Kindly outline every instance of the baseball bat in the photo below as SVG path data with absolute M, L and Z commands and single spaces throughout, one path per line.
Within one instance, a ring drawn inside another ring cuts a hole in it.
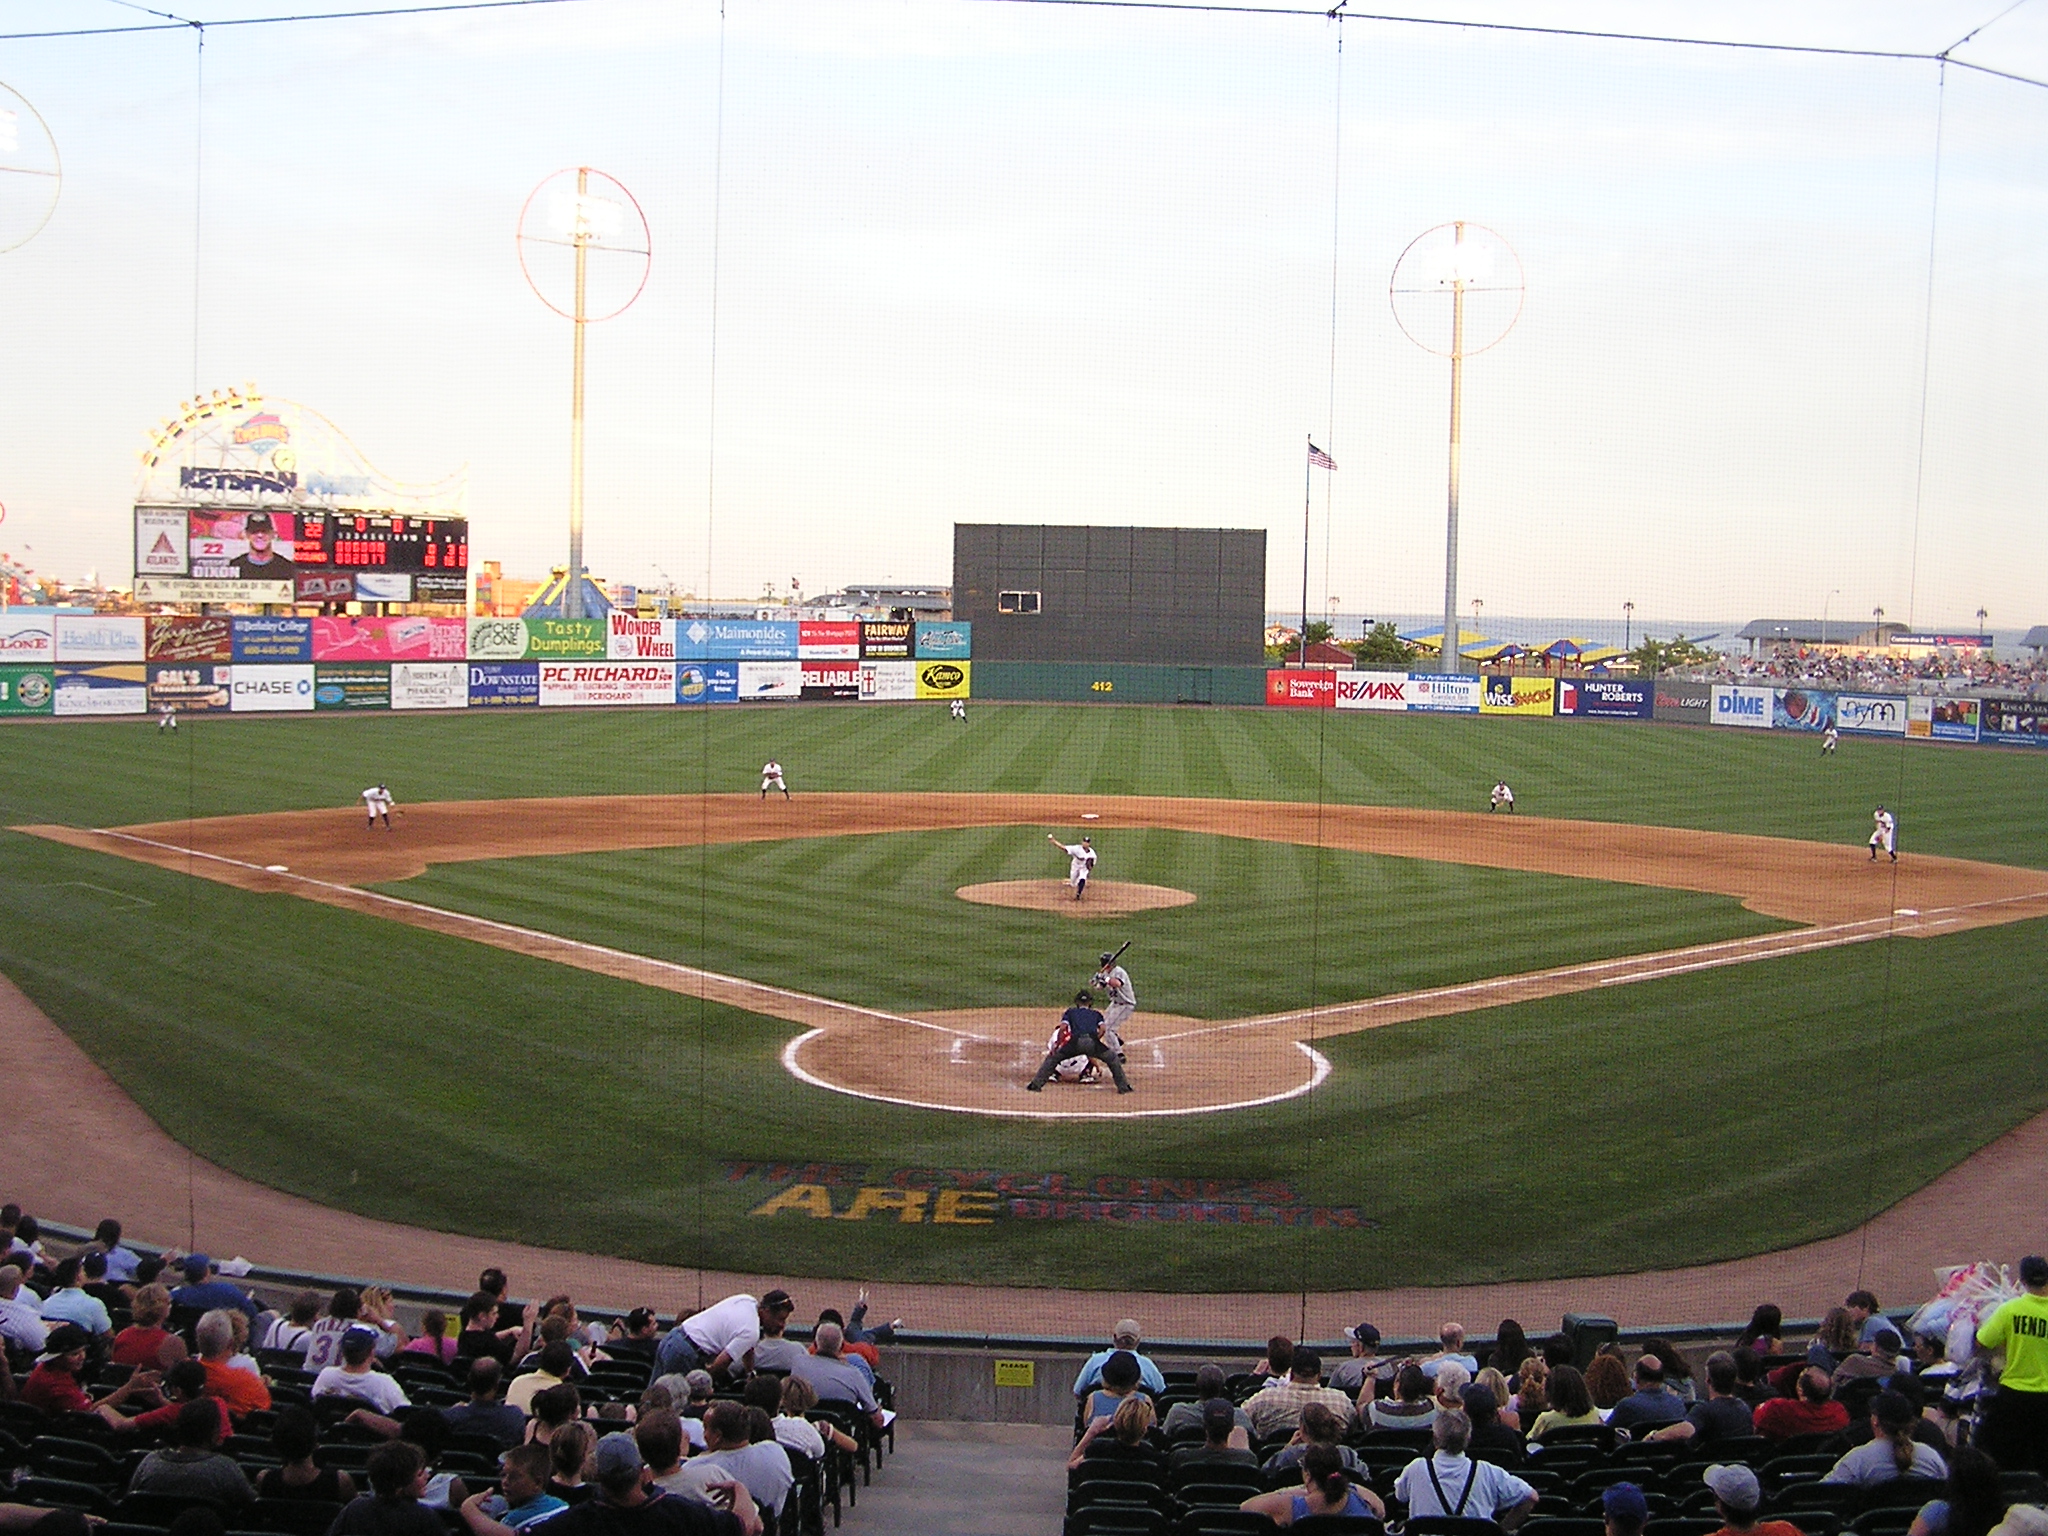
M 1121 957 L 1131 946 L 1132 941 L 1127 939 L 1111 957 L 1099 967 L 1095 975 L 1100 976 L 1114 966 Z

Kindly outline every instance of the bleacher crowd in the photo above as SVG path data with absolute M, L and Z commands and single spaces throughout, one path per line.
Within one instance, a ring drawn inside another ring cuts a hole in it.
M 2020 1265 L 2021 1291 L 1980 1321 L 1967 1362 L 1948 1360 L 1946 1335 L 1934 1329 L 1908 1337 L 1868 1291 L 1851 1292 L 1804 1341 L 1789 1340 L 1779 1308 L 1761 1305 L 1736 1341 L 1696 1361 L 1665 1339 L 1645 1339 L 1631 1359 L 1613 1330 L 1580 1328 L 1534 1342 L 1510 1319 L 1489 1344 L 1470 1344 L 1460 1324 L 1445 1324 L 1434 1351 L 1382 1355 L 1380 1330 L 1366 1322 L 1349 1330 L 1343 1359 L 1279 1336 L 1249 1370 L 1164 1371 L 1145 1354 L 1138 1323 L 1125 1319 L 1076 1377 L 1076 1443 L 1068 1462 L 1067 1536 L 1251 1536 L 1281 1528 L 1378 1536 L 1391 1526 L 1410 1536 L 2015 1536 L 2048 1535 L 2048 1260 L 2035 1255 Z
M 107 1220 L 79 1251 L 56 1256 L 32 1216 L 0 1208 L 0 1431 L 0 1533 L 34 1528 L 42 1536 L 513 1536 L 545 1524 L 553 1536 L 818 1536 L 828 1509 L 835 1525 L 893 1448 L 893 1396 L 877 1346 L 893 1338 L 895 1324 L 866 1328 L 866 1293 L 848 1315 L 824 1308 L 804 1344 L 787 1336 L 797 1303 L 779 1288 L 684 1311 L 667 1330 L 651 1307 L 608 1318 L 584 1318 L 569 1295 L 515 1304 L 503 1272 L 490 1268 L 453 1315 L 430 1307 L 406 1326 L 389 1291 L 370 1286 L 306 1292 L 268 1308 L 202 1254 L 145 1255 L 123 1245 L 120 1223 Z
M 1692 681 L 1808 687 L 1828 690 L 1879 693 L 1942 693 L 1978 691 L 2019 696 L 2038 696 L 2048 685 L 2048 656 L 2036 654 L 2027 659 L 2006 659 L 1970 650 L 1909 655 L 1888 650 L 1846 651 L 1835 648 L 1783 646 L 1748 657 L 1727 655 L 1711 665 L 1678 669 L 1670 675 Z

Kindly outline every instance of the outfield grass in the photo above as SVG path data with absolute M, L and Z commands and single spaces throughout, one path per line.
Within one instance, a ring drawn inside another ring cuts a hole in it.
M 2048 1005 L 2048 924 L 1841 949 L 1325 1040 L 1336 1072 L 1315 1096 L 1222 1117 L 1065 1126 L 893 1109 L 807 1088 L 778 1066 L 793 1026 L 394 925 L 9 834 L 0 837 L 0 964 L 175 1135 L 207 1156 L 279 1187 L 373 1216 L 666 1261 L 809 1273 L 1076 1285 L 1271 1289 L 1579 1274 L 1717 1259 L 1851 1227 L 2048 1103 L 2048 1057 L 2037 1048 Z M 1239 795 L 1472 808 L 1503 773 L 1526 811 L 1860 842 L 1876 799 L 1900 810 L 1904 847 L 2048 867 L 2048 761 L 2025 754 L 1847 742 L 1835 763 L 1789 736 L 1619 725 L 1340 717 L 1304 712 L 975 705 L 963 730 L 936 709 L 800 707 L 733 711 L 191 722 L 173 740 L 131 723 L 0 726 L 0 789 L 6 820 L 96 825 L 345 802 L 376 776 L 407 799 L 741 788 L 771 752 L 790 767 L 794 789 L 983 789 Z M 788 1179 L 728 1178 L 729 1165 L 824 1159 L 864 1166 L 868 1178 L 911 1167 L 1280 1181 L 1302 1202 L 1355 1209 L 1370 1226 L 1318 1228 L 1007 1219 L 985 1226 L 746 1216 Z M 1329 854 L 1321 934 L 1376 934 L 1391 921 L 1490 972 L 1514 967 L 1487 912 L 1444 913 L 1437 903 L 1504 901 L 1545 943 L 1601 941 L 1545 893 L 1601 887 Z M 778 879 L 810 867 L 896 885 L 855 965 L 881 993 L 968 972 L 906 902 L 904 879 L 1005 876 L 1007 849 L 952 833 L 723 851 L 706 894 L 745 904 L 747 859 Z M 629 882 L 687 904 L 700 855 L 546 861 L 563 932 L 597 920 L 582 894 Z M 1092 923 L 1005 954 L 999 909 L 973 909 L 991 984 L 1027 993 L 1093 959 Z M 1264 880 L 1309 888 L 1313 854 L 1145 833 L 1118 877 L 1258 857 Z M 1300 933 L 1256 910 L 1218 923 L 1228 948 L 1187 946 L 1188 967 L 1228 991 L 1238 970 L 1300 956 Z M 1631 894 L 1622 922 L 1695 927 L 1721 915 Z M 1138 975 L 1148 1005 L 1175 1007 L 1164 961 Z M 724 916 L 694 953 L 688 928 L 670 937 L 677 959 L 713 959 Z M 411 883 L 454 901 L 473 865 Z M 1145 947 L 1174 953 L 1173 911 L 1130 920 L 1162 927 Z

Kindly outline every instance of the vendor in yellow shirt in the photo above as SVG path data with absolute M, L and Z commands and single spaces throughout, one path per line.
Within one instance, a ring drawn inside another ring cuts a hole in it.
M 1979 1349 L 2005 1351 L 2005 1364 L 1981 1429 L 1980 1444 L 2005 1471 L 2036 1470 L 2048 1476 L 2048 1257 L 2029 1255 L 2020 1262 L 2019 1275 L 2025 1293 L 2000 1305 L 1976 1331 Z

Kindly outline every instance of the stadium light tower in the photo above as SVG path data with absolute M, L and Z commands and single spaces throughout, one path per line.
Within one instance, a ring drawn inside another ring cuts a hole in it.
M 1462 425 L 1463 359 L 1491 348 L 1504 338 L 1519 318 L 1525 293 L 1522 267 L 1514 250 L 1498 233 L 1472 222 L 1456 221 L 1431 228 L 1415 238 L 1398 258 L 1389 282 L 1390 301 L 1397 323 L 1413 343 L 1451 362 L 1445 590 L 1440 668 L 1446 674 L 1463 671 L 1457 632 L 1457 575 Z
M 33 106 L 10 87 L 0 83 L 0 254 L 18 248 L 34 238 L 50 220 L 60 196 L 62 178 L 61 163 L 53 135 Z
M 515 238 L 526 280 L 546 306 L 573 321 L 570 493 L 570 548 L 563 602 L 564 618 L 583 618 L 583 544 L 585 331 L 588 324 L 614 318 L 638 299 L 651 267 L 651 241 L 644 214 L 626 186 L 604 172 L 583 166 L 556 172 L 537 185 L 522 208 Z M 606 257 L 604 265 L 593 274 L 591 256 Z

